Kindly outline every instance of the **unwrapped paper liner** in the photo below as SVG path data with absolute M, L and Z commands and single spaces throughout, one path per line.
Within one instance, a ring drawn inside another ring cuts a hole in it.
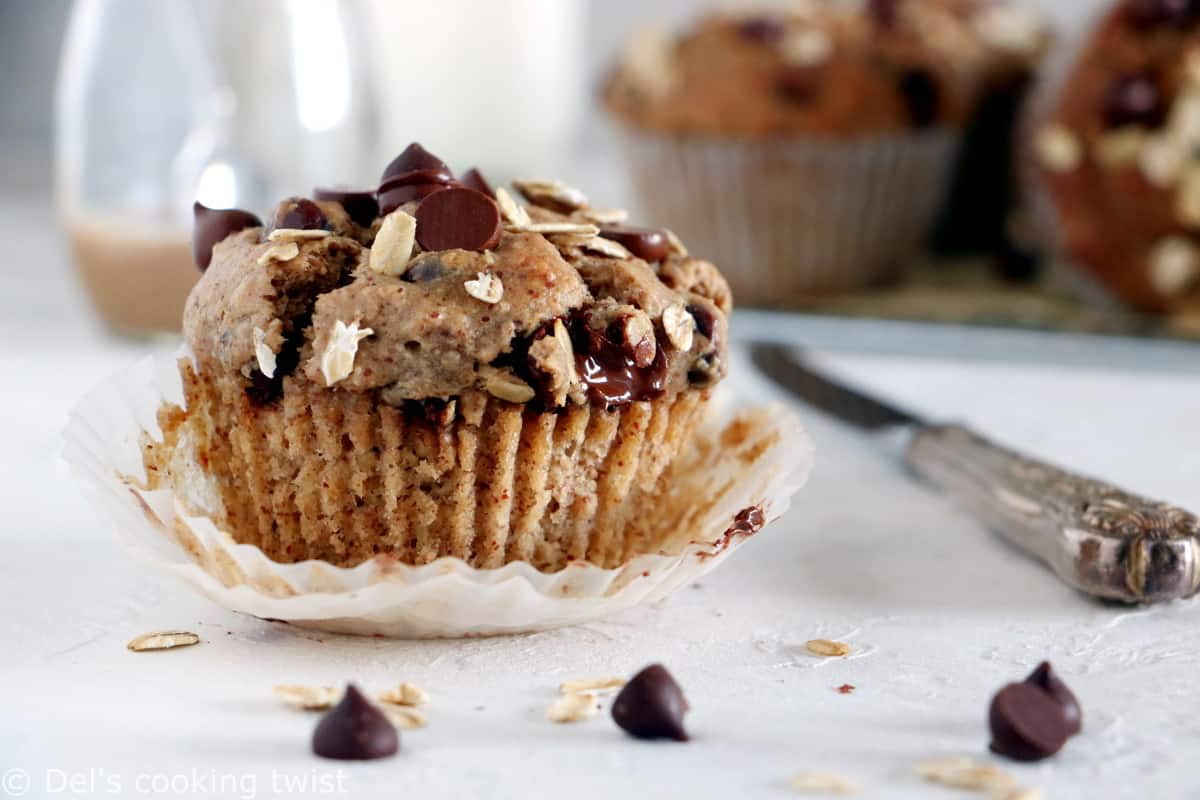
M 695 447 L 685 456 L 662 507 L 680 509 L 680 524 L 661 554 L 642 555 L 613 570 L 577 562 L 556 573 L 542 573 L 525 563 L 511 563 L 496 569 L 476 569 L 457 558 L 442 558 L 423 566 L 409 566 L 382 555 L 350 569 L 315 561 L 288 564 L 271 561 L 255 546 L 239 544 L 196 510 L 211 496 L 197 467 L 197 483 L 183 499 L 169 490 L 146 490 L 141 441 L 147 435 L 162 440 L 155 414 L 164 402 L 183 403 L 176 356 L 148 357 L 102 382 L 79 402 L 65 431 L 65 455 L 84 491 L 99 512 L 113 521 L 118 542 L 132 555 L 180 577 L 225 608 L 255 616 L 334 632 L 409 638 L 474 636 L 536 631 L 598 619 L 666 596 L 720 564 L 748 536 L 730 532 L 734 517 L 746 507 L 761 506 L 768 522 L 787 511 L 791 495 L 805 483 L 812 463 L 812 444 L 794 413 L 782 407 L 741 410 L 724 423 L 714 421 L 698 435 Z

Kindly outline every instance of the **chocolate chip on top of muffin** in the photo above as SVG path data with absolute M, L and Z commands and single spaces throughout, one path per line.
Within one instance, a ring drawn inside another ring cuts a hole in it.
M 1056 234 L 1067 258 L 1085 268 L 1114 295 L 1134 308 L 1149 311 L 1192 310 L 1200 307 L 1200 5 L 1162 0 L 1125 0 L 1115 5 L 1093 30 L 1058 91 L 1052 109 L 1035 134 L 1034 148 L 1058 217 Z
M 622 119 L 637 126 L 666 132 L 751 137 L 798 133 L 849 136 L 937 126 L 961 127 L 975 108 L 981 89 L 994 73 L 1037 58 L 1047 41 L 1046 29 L 1035 16 L 1016 6 L 979 0 L 874 0 L 856 3 L 798 3 L 786 9 L 710 14 L 679 39 L 647 31 L 633 40 L 606 88 L 606 104 Z
M 281 202 L 263 226 L 252 215 L 197 208 L 196 250 L 204 275 L 188 301 L 183 328 L 193 357 L 181 363 L 187 406 L 160 412 L 165 441 L 146 450 L 163 481 L 171 481 L 171 450 L 193 446 L 221 501 L 218 522 L 240 542 L 255 544 L 276 561 L 319 559 L 347 566 L 381 554 L 415 565 L 450 555 L 484 568 L 518 560 L 557 570 L 576 559 L 611 566 L 655 546 L 641 517 L 665 487 L 671 464 L 702 417 L 710 388 L 726 374 L 729 289 L 713 264 L 690 255 L 670 230 L 627 226 L 621 211 L 593 208 L 581 191 L 552 180 L 517 181 L 514 193 L 489 183 L 476 168 L 459 178 L 438 158 L 414 143 L 386 167 L 377 191 L 331 188 Z

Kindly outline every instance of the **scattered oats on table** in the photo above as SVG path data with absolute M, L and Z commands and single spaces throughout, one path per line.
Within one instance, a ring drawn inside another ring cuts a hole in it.
M 328 686 L 311 686 L 287 684 L 273 686 L 273 692 L 277 697 L 290 706 L 303 710 L 325 710 L 336 704 L 341 697 L 342 691 L 336 687 Z
M 963 757 L 951 757 L 926 761 L 917 765 L 915 772 L 927 781 L 961 789 L 989 791 L 1009 790 L 1015 783 L 1013 777 L 995 765 Z
M 568 693 L 560 696 L 547 708 L 546 715 L 550 721 L 558 723 L 574 723 L 595 716 L 599 709 L 599 704 L 594 694 L 586 693 Z
M 819 793 L 839 795 L 849 795 L 856 794 L 860 788 L 852 782 L 836 774 L 816 771 L 805 771 L 795 775 L 789 783 L 790 787 L 797 792 L 806 793 Z
M 377 699 L 382 703 L 403 706 L 417 706 L 426 705 L 429 701 L 429 696 L 425 691 L 411 683 L 403 682 L 395 687 L 379 694 Z
M 559 688 L 560 693 L 567 694 L 608 691 L 622 688 L 627 683 L 626 679 L 616 676 L 599 678 L 573 680 L 562 683 Z
M 165 631 L 142 634 L 127 642 L 127 647 L 130 651 L 139 652 L 166 650 L 194 645 L 200 642 L 199 636 L 194 633 L 182 631 Z
M 828 657 L 840 657 L 845 656 L 852 652 L 851 646 L 847 643 L 822 639 L 814 639 L 806 642 L 805 645 L 808 651 L 816 655 Z

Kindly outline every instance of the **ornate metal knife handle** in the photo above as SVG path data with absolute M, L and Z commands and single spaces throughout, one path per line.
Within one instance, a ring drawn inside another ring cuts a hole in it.
M 919 427 L 908 447 L 907 460 L 917 472 L 966 504 L 1005 538 L 1050 566 L 1064 581 L 1089 594 L 1131 603 L 1151 603 L 1192 596 L 1200 587 L 1200 518 L 1182 509 L 1134 495 L 1107 484 L 1079 476 L 997 446 L 965 428 L 956 426 Z

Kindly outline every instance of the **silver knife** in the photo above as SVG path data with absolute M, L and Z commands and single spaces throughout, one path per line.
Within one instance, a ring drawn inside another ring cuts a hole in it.
M 1200 588 L 1200 519 L 1183 509 L 1133 494 L 1106 483 L 1067 471 L 995 444 L 962 425 L 933 423 L 841 384 L 801 361 L 792 347 L 758 342 L 750 347 L 754 364 L 776 383 L 821 410 L 867 431 L 901 435 L 905 462 L 922 478 L 938 487 L 1014 545 L 1045 563 L 1066 583 L 1093 596 L 1132 603 L 1152 603 L 1193 596 Z

